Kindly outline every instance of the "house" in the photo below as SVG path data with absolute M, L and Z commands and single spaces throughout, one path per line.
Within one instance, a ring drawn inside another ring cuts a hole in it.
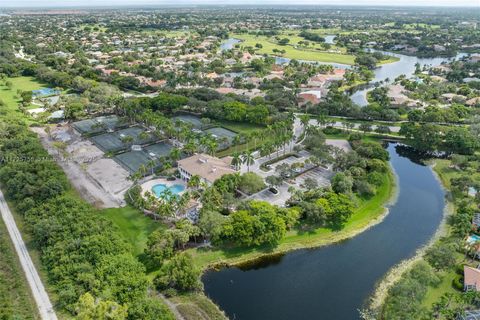
M 406 105 L 411 107 L 415 107 L 417 105 L 416 101 L 413 100 L 408 97 L 404 92 L 406 91 L 404 87 L 401 85 L 389 85 L 388 88 L 387 96 L 388 96 L 393 107 L 394 106 L 399 106 Z
M 465 102 L 466 105 L 471 106 L 480 106 L 480 97 L 476 97 L 471 99 L 470 99 Z
M 476 320 L 480 319 L 480 310 L 466 310 L 461 314 L 460 314 L 455 318 L 458 320 Z
M 480 291 L 480 271 L 479 269 L 470 267 L 465 265 L 464 268 L 464 290 L 467 291 Z
M 231 167 L 232 157 L 219 158 L 204 154 L 196 154 L 192 156 L 178 161 L 178 169 L 183 180 L 188 181 L 192 176 L 197 175 L 201 178 L 202 181 L 210 185 L 216 180 L 226 174 L 231 174 L 237 172 Z
M 321 96 L 321 91 L 317 90 L 312 90 L 308 91 L 305 91 L 298 94 L 298 104 L 299 106 L 303 106 L 307 104 L 308 103 L 314 104 L 318 104 L 320 102 Z

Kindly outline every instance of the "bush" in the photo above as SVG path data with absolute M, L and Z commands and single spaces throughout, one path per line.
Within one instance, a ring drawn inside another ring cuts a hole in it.
M 460 291 L 463 291 L 464 289 L 464 279 L 463 275 L 456 275 L 452 281 L 452 287 Z
M 241 191 L 248 194 L 252 194 L 258 192 L 266 187 L 264 182 L 262 178 L 256 174 L 252 172 L 251 172 L 243 174 L 240 178 L 239 185 L 240 186 L 238 186 Z
M 324 133 L 328 135 L 337 135 L 342 133 L 343 131 L 341 129 L 329 126 L 328 126 L 322 130 L 323 132 Z

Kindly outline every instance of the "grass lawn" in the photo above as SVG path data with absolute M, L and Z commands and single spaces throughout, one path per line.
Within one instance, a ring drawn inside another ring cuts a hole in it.
M 222 120 L 215 120 L 215 124 L 235 132 L 238 133 L 244 133 L 248 134 L 259 130 L 265 129 L 265 126 L 250 123 L 242 122 L 233 122 Z
M 265 126 L 249 123 L 245 123 L 225 121 L 216 120 L 215 124 L 235 132 L 238 133 L 250 134 L 257 131 L 266 129 Z M 261 142 L 257 141 L 255 146 L 255 141 L 251 141 L 248 143 L 232 146 L 224 150 L 217 152 L 215 156 L 222 157 L 230 155 L 236 152 L 240 153 L 253 148 L 257 149 Z M 265 139 L 267 140 L 263 142 L 265 142 L 269 139 Z
M 139 210 L 129 206 L 121 208 L 110 208 L 99 211 L 101 215 L 114 223 L 120 230 L 126 241 L 132 245 L 133 249 L 133 253 L 135 256 L 139 256 L 143 253 L 149 235 L 154 231 L 160 228 L 166 227 L 161 223 L 143 215 Z
M 423 306 L 429 309 L 432 307 L 435 302 L 439 302 L 442 296 L 447 293 L 458 293 L 459 291 L 455 289 L 452 285 L 453 279 L 457 277 L 457 275 L 454 270 L 449 270 L 446 272 L 442 272 L 438 274 L 442 279 L 440 284 L 436 287 L 428 287 L 427 293 L 422 301 L 422 306 Z
M 255 44 L 260 43 L 263 47 L 257 53 L 274 55 L 273 49 L 281 50 L 285 50 L 286 52 L 283 56 L 287 58 L 301 60 L 307 60 L 323 62 L 328 62 L 352 65 L 354 64 L 354 56 L 342 53 L 335 53 L 323 52 L 312 49 L 294 48 L 295 42 L 291 40 L 292 44 L 282 46 L 275 43 L 265 36 L 258 36 L 246 34 L 235 34 L 231 36 L 244 41 L 239 45 L 244 46 L 250 46 L 255 47 Z M 284 36 L 288 38 L 290 36 L 286 35 Z M 297 37 L 292 36 L 294 40 Z
M 216 249 L 198 248 L 188 250 L 193 257 L 197 265 L 203 269 L 223 264 L 234 265 L 257 259 L 265 255 L 271 255 L 284 253 L 288 251 L 303 248 L 316 247 L 333 243 L 352 237 L 378 219 L 382 216 L 385 211 L 384 206 L 391 198 L 394 193 L 395 187 L 395 179 L 392 173 L 384 177 L 385 181 L 381 187 L 377 189 L 377 194 L 369 200 L 360 200 L 357 208 L 342 230 L 338 231 L 334 231 L 326 228 L 318 228 L 307 231 L 296 229 L 289 231 L 276 247 L 240 248 L 230 248 Z
M 18 105 L 21 101 L 21 97 L 17 97 L 17 90 L 30 91 L 48 87 L 48 86 L 44 84 L 39 82 L 32 77 L 15 77 L 5 79 L 13 84 L 10 90 L 4 82 L 0 82 L 0 100 L 6 105 L 4 105 L 8 110 L 10 118 L 23 118 L 27 119 L 27 117 L 19 110 Z M 27 109 L 36 108 L 40 107 L 31 104 Z
M 5 225 L 2 219 L 0 219 L 0 319 L 40 319 L 37 311 L 36 304 L 31 293 L 23 272 L 12 242 L 9 236 Z
M 175 304 L 178 310 L 181 314 L 185 320 L 199 320 L 197 319 L 206 320 L 225 320 L 227 319 L 223 312 L 207 297 L 202 293 L 189 293 L 176 296 L 168 299 Z

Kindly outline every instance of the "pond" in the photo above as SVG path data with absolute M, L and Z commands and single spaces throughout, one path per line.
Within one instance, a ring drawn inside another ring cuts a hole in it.
M 334 44 L 334 39 L 337 37 L 334 35 L 327 35 L 323 38 L 325 39 L 325 43 L 330 44 Z
M 420 58 L 413 56 L 409 56 L 387 52 L 381 52 L 384 54 L 393 56 L 399 58 L 400 60 L 396 62 L 383 65 L 374 70 L 374 79 L 370 82 L 372 83 L 389 80 L 392 81 L 399 76 L 403 74 L 407 76 L 407 78 L 413 76 L 415 70 L 415 66 L 418 62 L 422 66 L 426 65 L 429 66 L 438 66 L 444 62 L 452 60 L 452 58 L 439 57 L 433 58 Z M 368 104 L 366 96 L 368 91 L 372 90 L 374 86 L 370 86 L 364 89 L 354 92 L 351 96 L 352 101 L 361 106 L 365 106 Z M 453 58 L 458 59 L 464 57 L 466 53 L 459 53 Z
M 221 43 L 220 48 L 221 51 L 225 51 L 233 49 L 236 44 L 241 42 L 241 40 L 240 39 L 230 38 Z
M 412 257 L 419 248 L 426 244 L 436 231 L 443 217 L 444 201 L 445 194 L 430 168 L 411 157 L 411 152 L 403 146 L 390 144 L 388 150 L 391 158 L 390 162 L 398 176 L 399 194 L 396 202 L 389 208 L 390 212 L 384 221 L 351 239 L 335 244 L 314 249 L 294 251 L 272 261 L 264 261 L 245 270 L 237 268 L 226 268 L 219 271 L 209 271 L 202 277 L 206 294 L 223 309 L 230 318 L 238 320 L 329 319 L 344 320 L 359 319 L 358 309 L 362 308 L 374 290 L 376 283 L 394 266 L 403 260 Z

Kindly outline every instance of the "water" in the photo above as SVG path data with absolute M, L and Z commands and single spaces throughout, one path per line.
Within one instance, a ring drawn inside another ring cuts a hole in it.
M 176 184 L 169 186 L 168 186 L 164 184 L 157 184 L 152 187 L 152 191 L 155 195 L 156 197 L 160 198 L 164 193 L 167 189 L 169 189 L 173 195 L 177 195 L 185 190 L 185 187 L 182 185 Z
M 334 39 L 337 37 L 334 35 L 327 35 L 323 38 L 325 39 L 325 43 L 330 44 L 334 44 Z
M 225 41 L 221 43 L 220 48 L 221 51 L 224 51 L 233 49 L 236 44 L 241 42 L 241 40 L 233 38 L 230 38 Z
M 388 148 L 391 158 L 391 163 L 398 176 L 399 190 L 398 200 L 391 206 L 389 215 L 379 224 L 351 239 L 340 243 L 315 249 L 295 251 L 273 261 L 264 263 L 243 271 L 237 268 L 230 268 L 207 272 L 203 278 L 206 294 L 224 310 L 231 319 L 242 320 L 284 320 L 321 319 L 350 320 L 359 318 L 358 311 L 373 292 L 376 283 L 387 273 L 389 269 L 403 260 L 412 257 L 418 249 L 429 241 L 441 222 L 444 205 L 444 192 L 429 168 L 420 164 L 415 158 L 411 160 L 399 154 L 408 155 L 404 148 L 391 144 Z
M 398 57 L 400 60 L 396 62 L 383 65 L 374 70 L 374 78 L 371 82 L 373 83 L 388 80 L 392 81 L 399 76 L 403 74 L 408 78 L 414 75 L 416 62 L 423 66 L 425 65 L 430 66 L 438 66 L 444 62 L 452 60 L 452 58 L 439 57 L 435 58 L 418 58 L 414 56 L 409 56 L 386 52 L 382 52 L 382 53 L 396 57 Z M 365 106 L 368 104 L 367 97 L 367 92 L 373 89 L 373 86 L 357 91 L 350 96 L 353 102 L 361 106 Z M 459 53 L 454 59 L 459 59 L 467 55 L 464 53 Z

